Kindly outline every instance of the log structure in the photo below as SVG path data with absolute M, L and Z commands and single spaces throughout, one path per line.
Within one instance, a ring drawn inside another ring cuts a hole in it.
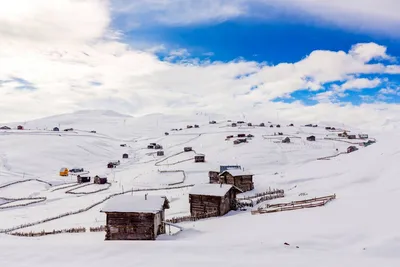
M 106 235 L 105 240 L 155 240 L 158 235 L 166 233 L 164 224 L 165 216 L 165 209 L 169 209 L 169 203 L 165 196 L 145 196 L 121 195 L 110 199 L 100 211 L 106 213 Z
M 199 184 L 194 186 L 189 194 L 189 199 L 191 216 L 223 216 L 231 210 L 236 209 L 236 194 L 242 192 L 241 190 L 231 185 L 223 184 Z
M 243 191 L 244 192 L 249 191 L 254 189 L 253 176 L 253 174 L 244 171 L 240 169 L 229 169 L 231 170 L 226 170 L 220 173 L 219 175 L 220 177 L 219 182 L 221 183 L 233 185 L 237 187 Z M 210 181 L 211 183 L 211 178 Z

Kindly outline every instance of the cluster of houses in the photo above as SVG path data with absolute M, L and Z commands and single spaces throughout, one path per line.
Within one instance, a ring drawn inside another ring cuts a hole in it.
M 84 168 L 73 168 L 69 169 L 64 167 L 62 168 L 61 168 L 59 173 L 61 177 L 62 176 L 69 176 L 69 174 L 73 173 L 75 174 L 80 173 L 76 176 L 77 178 L 77 183 L 85 183 L 90 182 L 91 178 L 88 174 L 89 173 L 83 173 L 85 172 Z M 103 175 L 96 175 L 94 178 L 94 183 L 97 184 L 103 184 L 107 183 L 107 176 Z
M 187 125 L 186 129 L 187 128 L 188 129 L 195 128 L 199 128 L 199 125 L 195 124 L 193 125 Z
M 107 164 L 107 168 L 111 168 L 109 169 L 115 168 L 120 165 L 120 160 L 115 160 L 117 161 L 109 161 Z M 123 154 L 126 155 L 128 154 Z
M 8 126 L 2 126 L 1 128 L 0 126 L 0 130 L 12 130 L 12 128 Z M 18 130 L 24 130 L 24 127 L 21 125 L 19 125 L 15 128 Z
M 165 210 L 170 208 L 170 204 L 165 196 L 151 195 L 143 195 L 145 196 L 127 195 L 123 195 L 117 196 L 107 201 L 101 211 L 106 214 L 106 240 L 155 240 L 159 234 L 165 234 Z M 253 178 L 253 174 L 246 172 L 238 165 L 220 166 L 220 172 L 209 171 L 209 184 L 197 184 L 193 186 L 189 194 L 190 212 L 192 217 L 205 217 L 222 216 L 232 210 L 236 210 L 236 195 L 240 193 L 254 189 Z
M 146 147 L 149 149 L 163 149 L 162 145 L 155 143 L 151 143 Z
M 242 143 L 247 143 L 248 140 L 254 137 L 254 135 L 250 134 L 239 134 L 236 137 L 238 138 L 232 142 L 236 145 Z M 235 137 L 234 135 L 228 135 L 225 140 L 228 141 Z

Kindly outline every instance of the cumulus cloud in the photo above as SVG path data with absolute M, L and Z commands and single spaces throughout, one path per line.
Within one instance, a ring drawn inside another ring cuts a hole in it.
M 162 44 L 146 51 L 137 50 L 115 37 L 119 34 L 110 25 L 110 7 L 107 2 L 100 0 L 81 1 L 63 0 L 58 5 L 46 5 L 44 1 L 18 1 L 1 5 L 0 12 L 0 63 L 0 121 L 25 120 L 33 118 L 84 109 L 108 109 L 135 115 L 158 112 L 164 112 L 185 114 L 201 110 L 220 113 L 234 113 L 249 112 L 263 114 L 275 114 L 278 109 L 284 117 L 310 120 L 335 115 L 337 120 L 356 120 L 348 114 L 366 114 L 370 117 L 358 121 L 363 123 L 376 118 L 399 116 L 399 106 L 379 103 L 357 106 L 348 105 L 344 107 L 330 102 L 308 107 L 299 102 L 289 103 L 270 102 L 278 97 L 287 97 L 296 90 L 306 89 L 312 91 L 321 90 L 327 82 L 341 82 L 345 88 L 361 88 L 367 81 L 354 76 L 387 73 L 400 74 L 400 66 L 392 64 L 369 62 L 373 59 L 390 59 L 385 47 L 377 44 L 358 44 L 345 51 L 331 51 L 317 50 L 298 62 L 272 65 L 250 61 L 236 60 L 228 63 L 204 61 L 191 58 L 186 50 L 167 51 Z M 162 61 L 154 53 L 163 51 L 175 60 Z M 37 20 L 37 16 L 49 13 L 44 20 Z M 16 2 L 23 6 L 21 11 L 16 8 Z M 22 14 L 15 18 L 9 14 Z M 161 6 L 166 1 L 158 1 Z

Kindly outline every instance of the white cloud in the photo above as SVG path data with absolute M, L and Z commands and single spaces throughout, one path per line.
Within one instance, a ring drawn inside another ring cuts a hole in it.
M 379 1 L 373 0 L 337 0 L 333 1 L 329 0 L 215 0 L 149 0 L 133 1 L 129 2 L 121 0 L 112 0 L 113 10 L 116 14 L 125 15 L 124 25 L 128 28 L 131 23 L 136 27 L 141 24 L 145 24 L 161 23 L 171 25 L 185 25 L 203 23 L 211 23 L 239 17 L 256 17 L 260 19 L 282 19 L 282 15 L 285 14 L 292 20 L 297 19 L 308 21 L 316 21 L 319 23 L 325 23 L 358 31 L 367 32 L 372 31 L 392 35 L 397 33 L 396 29 L 400 26 L 400 18 L 397 11 L 400 10 L 400 2 L 392 0 L 383 0 Z
M 320 89 L 324 83 L 350 80 L 357 74 L 391 73 L 400 66 L 394 65 L 388 67 L 383 64 L 369 64 L 367 59 L 387 56 L 385 47 L 374 44 L 357 44 L 357 53 L 340 51 L 315 51 L 301 61 L 294 63 L 284 63 L 274 66 L 239 60 L 227 63 L 219 62 L 203 62 L 185 58 L 188 54 L 186 50 L 172 51 L 171 55 L 184 57 L 182 64 L 176 64 L 160 61 L 153 53 L 167 50 L 162 45 L 147 51 L 137 51 L 120 40 L 104 38 L 114 34 L 108 23 L 110 18 L 106 2 L 100 0 L 85 1 L 63 0 L 60 5 L 45 5 L 44 1 L 24 6 L 25 15 L 12 20 L 9 14 L 17 14 L 14 5 L 1 5 L 0 21 L 6 21 L 13 30 L 8 30 L 0 24 L 0 33 L 2 37 L 0 44 L 0 121 L 23 120 L 82 109 L 112 109 L 123 113 L 138 114 L 157 112 L 168 112 L 185 113 L 202 110 L 227 113 L 250 112 L 265 114 L 276 114 L 276 110 L 281 110 L 282 117 L 312 120 L 327 116 L 338 115 L 337 120 L 358 121 L 348 114 L 365 114 L 369 116 L 358 120 L 363 123 L 383 117 L 394 118 L 400 113 L 397 105 L 377 104 L 341 107 L 337 104 L 324 103 L 311 107 L 307 107 L 298 102 L 290 104 L 269 102 L 276 97 L 286 97 L 294 91 L 307 88 L 315 91 Z M 15 78 L 22 78 L 37 89 L 25 90 L 14 89 L 20 85 Z M 34 18 L 37 14 L 45 14 L 47 11 L 53 14 L 45 19 L 46 23 L 36 22 Z M 256 84 L 258 89 L 249 91 Z M 386 108 L 378 111 L 377 106 Z

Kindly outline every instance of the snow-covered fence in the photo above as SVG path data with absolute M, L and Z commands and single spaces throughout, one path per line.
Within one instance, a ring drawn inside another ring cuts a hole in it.
M 0 233 L 9 233 L 13 231 L 33 226 L 45 223 L 51 221 L 59 219 L 65 217 L 82 213 L 87 211 L 101 204 L 115 196 L 136 192 L 151 191 L 168 190 L 185 188 L 194 186 L 194 184 L 189 184 L 191 185 L 186 185 L 171 187 L 156 188 L 136 189 L 130 190 L 123 192 L 117 193 L 110 195 L 103 199 L 85 208 L 74 211 L 64 213 L 57 216 L 50 217 L 42 220 L 30 223 L 28 223 L 16 226 L 6 229 L 0 229 Z
M 40 232 L 16 232 L 10 233 L 10 235 L 26 237 L 34 237 L 41 236 L 58 234 L 67 233 L 82 233 L 86 232 L 86 228 L 82 227 L 78 227 L 76 228 L 64 229 L 60 230 L 46 231 L 44 230 Z
M 46 201 L 48 199 L 45 197 L 35 197 L 31 198 L 0 198 L 8 202 L 1 204 L 0 205 L 0 209 L 7 209 L 11 208 L 22 207 L 30 205 L 35 204 Z M 19 201 L 27 201 L 29 200 L 33 200 L 30 202 L 13 205 L 7 205 L 7 204 Z M 8 206 L 5 206 L 6 205 Z
M 31 181 L 36 181 L 42 183 L 44 183 L 50 186 L 52 186 L 52 184 L 48 182 L 38 179 L 34 178 L 29 179 L 21 180 L 13 182 L 0 186 L 0 189 L 2 189 L 7 187 L 13 185 L 21 183 L 23 183 Z
M 78 186 L 79 184 L 75 182 L 71 183 L 66 183 L 65 186 L 59 187 L 56 188 L 51 191 L 52 192 L 60 190 L 65 189 L 72 187 Z
M 95 227 L 90 227 L 89 230 L 91 232 L 102 232 L 106 230 L 106 226 L 102 225 L 101 226 Z
M 271 194 L 265 195 L 255 200 L 251 199 L 249 199 L 241 200 L 237 201 L 236 206 L 238 209 L 245 207 L 252 207 L 266 201 L 279 198 L 283 198 L 284 197 L 284 193 L 283 192 L 281 193 Z
M 336 157 L 343 154 L 348 154 L 345 152 L 342 152 L 338 153 L 334 155 L 323 157 L 317 158 L 317 160 L 328 160 L 332 158 Z
M 197 221 L 201 219 L 204 219 L 214 217 L 218 215 L 216 212 L 212 212 L 214 213 L 207 213 L 203 215 L 195 216 L 190 216 L 174 217 L 165 221 L 168 223 L 173 223 L 171 224 L 177 223 L 191 221 Z
M 192 152 L 196 155 L 198 155 L 198 153 L 194 150 L 192 150 L 187 152 L 183 151 L 179 152 L 164 158 L 160 160 L 155 163 L 155 166 L 169 166 L 174 165 L 188 161 L 193 160 L 194 160 L 194 157 L 186 159 L 171 163 L 164 164 L 160 164 L 165 161 L 166 161 L 171 158 L 185 153 Z
M 264 192 L 258 193 L 254 194 L 256 195 L 241 197 L 243 198 L 237 198 L 238 201 L 245 200 L 250 200 L 250 199 L 262 197 L 268 195 L 282 193 L 283 195 L 284 191 L 283 189 L 269 189 L 269 190 Z
M 181 181 L 173 183 L 169 183 L 168 186 L 172 186 L 184 183 L 186 179 L 186 174 L 184 170 L 160 170 L 157 172 L 162 173 L 172 173 L 181 172 L 183 177 Z
M 106 183 L 107 185 L 108 186 L 94 191 L 86 192 L 73 192 L 73 190 L 75 190 L 92 185 L 95 185 L 93 184 L 87 184 L 77 187 L 71 189 L 65 192 L 67 194 L 83 195 L 87 195 L 96 193 L 107 190 L 111 187 L 112 184 L 110 183 Z

